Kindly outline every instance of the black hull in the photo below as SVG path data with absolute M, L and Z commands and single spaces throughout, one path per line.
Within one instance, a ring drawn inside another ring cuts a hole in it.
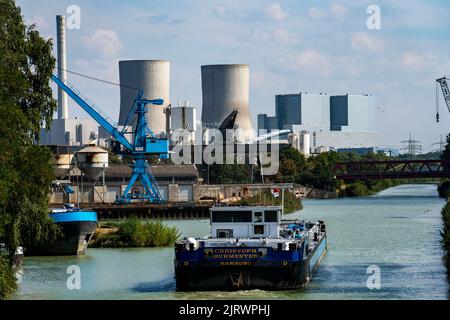
M 92 221 L 76 221 L 72 222 L 65 222 L 57 223 L 60 227 L 63 233 L 63 237 L 54 241 L 54 242 L 46 244 L 38 248 L 32 249 L 31 252 L 27 252 L 27 255 L 84 255 L 97 227 L 97 223 Z
M 203 291 L 210 290 L 247 290 L 251 289 L 274 290 L 283 290 L 300 288 L 306 285 L 309 280 L 308 263 L 306 260 L 294 263 L 288 266 L 261 266 L 239 267 L 209 267 L 205 266 L 201 267 L 188 267 L 176 266 L 176 280 L 177 290 L 182 291 L 192 291 L 199 290 Z
M 208 291 L 227 290 L 225 291 L 258 289 L 265 290 L 285 290 L 298 289 L 307 285 L 314 271 L 327 251 L 326 236 L 323 236 L 306 259 L 299 261 L 278 261 L 276 260 L 264 262 L 260 261 L 248 266 L 223 266 L 207 264 L 200 262 L 194 264 L 175 261 L 175 270 L 176 286 L 178 291 Z

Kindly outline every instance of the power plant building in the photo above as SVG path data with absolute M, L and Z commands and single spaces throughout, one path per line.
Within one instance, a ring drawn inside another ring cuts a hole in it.
M 302 92 L 298 94 L 275 95 L 275 110 L 277 121 L 278 129 L 282 129 L 285 125 L 300 124 L 310 126 L 324 127 L 329 126 L 330 117 L 330 113 L 329 99 L 328 95 L 324 94 L 304 93 Z
M 197 111 L 195 107 L 190 107 L 187 101 L 182 104 L 180 102 L 177 107 L 171 108 L 171 125 L 170 123 L 172 137 L 172 141 L 179 143 L 188 144 L 195 144 L 195 134 L 197 127 Z
M 374 96 L 370 95 L 345 95 L 330 96 L 330 113 L 331 131 L 346 131 L 350 132 L 353 131 L 359 132 L 370 131 L 374 131 L 375 105 Z
M 237 141 L 242 142 L 255 136 L 250 117 L 249 106 L 249 69 L 248 65 L 238 64 L 227 64 L 223 65 L 205 65 L 201 67 L 202 85 L 202 115 L 201 120 L 205 128 L 218 128 L 223 121 L 234 111 L 238 111 L 235 122 L 235 128 L 240 130 L 238 135 L 236 135 Z
M 269 132 L 272 130 L 277 130 L 278 128 L 277 117 L 273 116 L 269 116 L 266 114 L 258 114 L 257 118 L 258 124 L 258 130 L 263 130 L 267 132 Z M 257 135 L 261 134 L 259 131 Z
M 121 88 L 120 89 L 120 108 L 119 125 L 125 125 L 129 113 L 134 101 L 138 94 L 138 90 L 142 90 L 143 94 L 142 98 L 147 99 L 164 99 L 164 105 L 147 105 L 148 110 L 147 115 L 147 119 L 149 126 L 156 135 L 166 134 L 166 115 L 164 111 L 170 103 L 170 65 L 169 61 L 161 60 L 129 60 L 119 62 L 119 71 Z
M 342 148 L 356 148 L 373 147 L 379 145 L 379 134 L 375 129 L 375 100 L 373 95 L 343 95 L 329 96 L 323 93 L 317 94 L 302 93 L 296 94 L 275 95 L 275 117 L 264 114 L 258 115 L 258 130 L 289 129 L 294 136 L 301 137 L 305 132 L 309 133 L 309 143 L 311 153 L 317 153 L 326 150 Z M 308 145 L 307 141 L 304 145 Z

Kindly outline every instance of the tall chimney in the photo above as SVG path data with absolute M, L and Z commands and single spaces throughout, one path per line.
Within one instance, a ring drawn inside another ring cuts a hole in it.
M 65 21 L 65 16 L 61 15 L 56 15 L 57 27 L 57 56 L 58 74 L 58 78 L 63 81 L 67 81 L 66 62 L 66 44 Z M 68 105 L 67 94 L 58 86 L 58 119 L 68 119 Z

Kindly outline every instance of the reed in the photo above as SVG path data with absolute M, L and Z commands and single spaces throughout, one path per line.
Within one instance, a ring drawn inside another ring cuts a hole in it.
M 181 234 L 176 227 L 170 227 L 164 224 L 160 221 L 141 221 L 137 219 L 127 219 L 120 222 L 114 222 L 108 223 L 109 227 L 114 227 L 113 232 L 103 233 L 97 233 L 94 237 L 89 246 L 96 248 L 112 248 L 135 247 L 151 247 L 168 246 L 173 245 L 175 241 L 179 238 Z

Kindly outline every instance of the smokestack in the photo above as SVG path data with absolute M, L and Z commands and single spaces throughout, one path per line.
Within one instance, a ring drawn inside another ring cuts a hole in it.
M 65 21 L 65 17 L 62 15 L 56 15 L 57 27 L 57 55 L 58 77 L 63 81 L 67 81 L 66 62 L 66 44 Z M 67 94 L 58 86 L 58 119 L 68 119 L 68 105 Z

